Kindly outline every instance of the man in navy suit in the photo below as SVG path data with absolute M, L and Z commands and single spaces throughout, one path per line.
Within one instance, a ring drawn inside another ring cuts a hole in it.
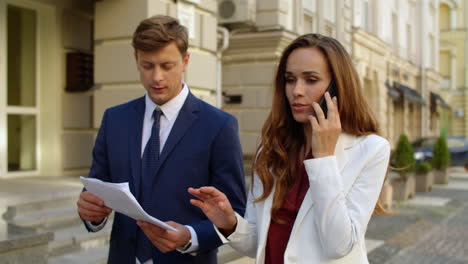
M 93 151 L 93 161 L 89 176 L 113 183 L 129 182 L 131 191 L 149 214 L 176 228 L 177 232 L 167 231 L 149 223 L 134 220 L 120 213 L 115 214 L 110 241 L 109 263 L 216 263 L 217 247 L 222 244 L 212 224 L 199 209 L 190 204 L 190 196 L 187 191 L 188 187 L 214 186 L 226 194 L 237 212 L 243 216 L 245 208 L 245 194 L 242 153 L 239 140 L 237 120 L 232 116 L 203 102 L 192 95 L 182 78 L 189 61 L 187 30 L 176 19 L 166 16 L 155 16 L 141 21 L 134 34 L 132 44 L 141 81 L 146 90 L 145 96 L 105 111 Z M 84 190 L 77 203 L 79 214 L 89 231 L 96 232 L 103 228 L 112 210 L 104 205 L 103 200 Z

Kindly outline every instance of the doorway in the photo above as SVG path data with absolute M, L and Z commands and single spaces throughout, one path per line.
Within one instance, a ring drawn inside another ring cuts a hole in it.
M 2 41 L 0 55 L 2 53 L 0 65 L 2 65 L 0 74 L 5 77 L 0 85 L 0 112 L 2 116 L 0 120 L 1 150 L 2 156 L 1 167 L 3 175 L 11 176 L 32 175 L 37 174 L 38 168 L 38 120 L 39 116 L 38 101 L 38 49 L 38 11 L 33 8 L 10 1 L 0 0 L 0 15 L 2 19 L 0 32 Z

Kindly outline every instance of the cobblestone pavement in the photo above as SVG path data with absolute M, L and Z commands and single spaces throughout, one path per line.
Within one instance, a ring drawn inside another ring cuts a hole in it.
M 451 177 L 448 185 L 435 185 L 432 192 L 424 193 L 417 193 L 415 198 L 411 200 L 394 204 L 394 216 L 374 216 L 369 225 L 366 238 L 383 241 L 382 245 L 371 251 L 368 255 L 370 264 L 455 264 L 468 263 L 468 174 L 459 168 L 451 169 Z

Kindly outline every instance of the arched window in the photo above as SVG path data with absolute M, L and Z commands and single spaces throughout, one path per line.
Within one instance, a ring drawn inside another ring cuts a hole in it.
M 452 29 L 451 28 L 451 9 L 447 4 L 443 3 L 441 3 L 439 7 L 439 27 L 441 31 L 448 30 Z

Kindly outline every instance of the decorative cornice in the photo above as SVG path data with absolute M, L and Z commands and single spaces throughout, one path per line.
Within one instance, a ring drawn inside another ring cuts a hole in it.
M 438 83 L 439 82 L 442 80 L 442 74 L 441 76 L 440 72 L 437 72 L 432 69 L 427 69 L 426 72 L 426 77 L 429 79 L 434 81 Z
M 282 30 L 280 31 L 254 32 L 238 33 L 232 36 L 231 35 L 229 47 L 223 54 L 223 63 L 255 62 L 262 61 L 276 61 L 285 47 L 299 35 L 286 31 Z
M 354 45 L 357 44 L 364 46 L 370 49 L 383 56 L 387 55 L 390 49 L 390 47 L 386 42 L 375 36 L 359 28 L 353 28 L 352 34 L 353 42 Z

